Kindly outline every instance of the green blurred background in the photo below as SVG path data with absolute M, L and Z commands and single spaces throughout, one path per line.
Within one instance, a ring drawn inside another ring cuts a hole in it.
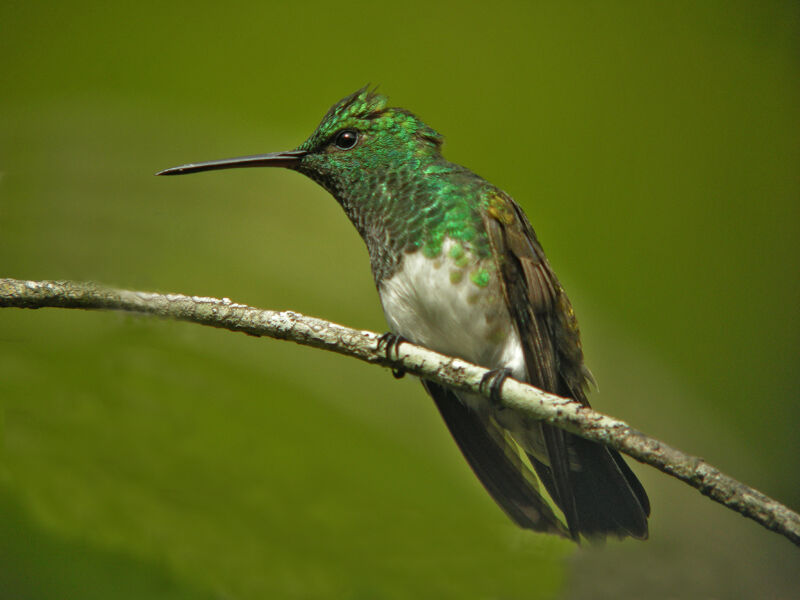
M 363 328 L 385 330 L 362 243 L 335 202 L 318 186 L 289 171 L 245 170 L 157 180 L 154 171 L 186 162 L 293 148 L 311 132 L 329 105 L 370 81 L 446 135 L 445 154 L 506 189 L 525 207 L 581 318 L 588 361 L 600 385 L 594 405 L 707 460 L 795 508 L 800 507 L 798 396 L 800 210 L 800 9 L 796 2 L 566 3 L 425 3 L 13 2 L 0 2 L 0 277 L 93 280 L 130 288 L 228 297 L 257 306 L 294 310 Z M 0 598 L 772 598 L 791 598 L 800 582 L 798 553 L 791 544 L 649 468 L 637 466 L 653 502 L 651 540 L 585 548 L 515 530 L 479 487 L 418 383 L 348 359 L 278 341 L 112 313 L 0 310 Z

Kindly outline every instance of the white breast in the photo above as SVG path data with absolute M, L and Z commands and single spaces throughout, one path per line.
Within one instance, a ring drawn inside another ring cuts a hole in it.
M 489 368 L 508 367 L 518 377 L 524 375 L 524 360 L 519 339 L 506 307 L 492 260 L 481 263 L 466 252 L 461 252 L 459 243 L 446 239 L 441 255 L 433 259 L 425 257 L 421 251 L 404 255 L 397 272 L 380 286 L 380 295 L 386 317 L 392 331 L 411 341 L 446 354 L 462 358 Z M 484 286 L 474 282 L 472 277 L 482 269 L 488 272 L 488 281 Z

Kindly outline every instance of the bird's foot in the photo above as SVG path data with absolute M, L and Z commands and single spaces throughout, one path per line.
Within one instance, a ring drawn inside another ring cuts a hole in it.
M 379 352 L 383 347 L 386 358 L 390 360 L 399 358 L 399 345 L 403 342 L 407 341 L 403 337 L 388 331 L 378 339 L 378 348 Z M 391 371 L 394 378 L 399 379 L 405 376 L 405 370 L 401 368 L 392 368 Z
M 489 371 L 483 376 L 479 387 L 482 394 L 488 394 L 490 400 L 497 410 L 503 410 L 504 408 L 501 404 L 501 397 L 502 387 L 506 379 L 513 374 L 509 368 L 494 369 Z

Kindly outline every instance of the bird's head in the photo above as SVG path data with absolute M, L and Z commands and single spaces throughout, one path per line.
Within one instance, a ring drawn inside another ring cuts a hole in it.
M 425 161 L 440 155 L 442 137 L 410 112 L 403 109 L 388 107 L 386 97 L 364 88 L 338 102 L 330 109 L 314 132 L 297 150 L 308 152 L 298 163 L 297 170 L 328 186 L 342 179 L 345 184 L 352 179 L 389 170 L 418 168 Z

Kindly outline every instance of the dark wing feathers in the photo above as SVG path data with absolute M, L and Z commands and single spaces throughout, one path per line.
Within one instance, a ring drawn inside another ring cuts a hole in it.
M 547 391 L 588 404 L 585 389 L 591 376 L 584 365 L 578 326 L 571 305 L 552 270 L 529 222 L 519 206 L 508 196 L 498 191 L 491 191 L 484 219 L 508 306 L 522 342 L 530 383 Z M 571 536 L 603 537 L 608 534 L 646 538 L 649 502 L 642 486 L 617 452 L 542 423 L 541 427 L 549 465 L 531 455 L 530 460 L 545 486 L 566 517 Z

